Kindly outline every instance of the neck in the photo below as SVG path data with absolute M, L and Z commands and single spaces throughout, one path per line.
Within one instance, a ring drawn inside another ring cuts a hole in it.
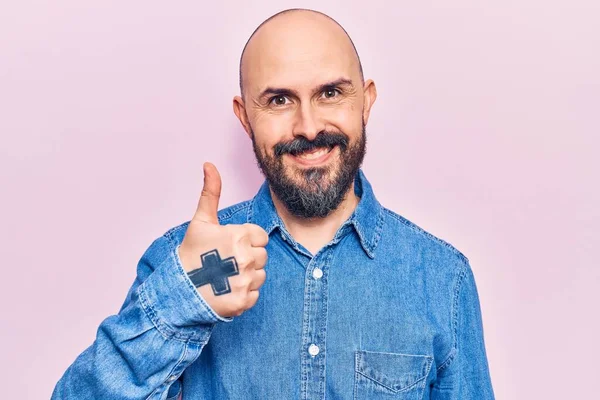
M 297 242 L 301 244 L 314 255 L 326 244 L 330 242 L 339 228 L 352 214 L 359 202 L 359 198 L 355 195 L 353 182 L 341 203 L 336 209 L 327 216 L 323 218 L 304 218 L 292 215 L 271 190 L 271 196 L 277 212 L 284 224 L 287 230 Z

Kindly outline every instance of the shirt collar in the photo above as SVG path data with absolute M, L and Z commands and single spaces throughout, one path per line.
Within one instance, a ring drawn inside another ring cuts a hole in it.
M 340 233 L 343 232 L 347 225 L 352 225 L 358 236 L 364 251 L 371 258 L 375 258 L 375 250 L 381 236 L 383 225 L 383 213 L 384 209 L 375 197 L 371 185 L 366 178 L 362 169 L 359 169 L 355 177 L 354 187 L 355 193 L 360 199 L 358 204 L 352 215 L 348 219 L 339 229 L 333 241 L 339 240 Z M 265 181 L 261 186 L 258 192 L 253 199 L 252 204 L 248 209 L 247 221 L 260 226 L 269 234 L 277 227 L 289 236 L 281 219 L 276 211 L 267 182 Z

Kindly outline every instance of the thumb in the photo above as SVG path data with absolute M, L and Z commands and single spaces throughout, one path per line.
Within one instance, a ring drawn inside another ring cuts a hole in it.
M 202 192 L 198 203 L 198 207 L 194 218 L 206 222 L 218 224 L 218 219 L 217 215 L 218 209 L 218 205 L 221 192 L 221 177 L 216 167 L 211 163 L 208 162 L 203 164 L 204 182 Z

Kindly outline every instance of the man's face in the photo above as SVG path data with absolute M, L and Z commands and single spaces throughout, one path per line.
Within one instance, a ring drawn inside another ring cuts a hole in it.
M 284 23 L 273 20 L 258 31 L 248 47 L 244 80 L 244 104 L 249 132 L 258 163 L 273 191 L 293 215 L 306 218 L 326 216 L 338 206 L 345 196 L 365 155 L 364 90 L 358 62 L 350 43 L 339 27 L 317 21 L 288 21 Z
M 325 217 L 338 207 L 351 185 L 354 177 L 364 158 L 366 150 L 366 133 L 364 127 L 361 136 L 351 145 L 347 134 L 321 131 L 312 142 L 301 136 L 289 142 L 281 142 L 275 145 L 273 155 L 262 150 L 255 139 L 256 135 L 252 135 L 253 147 L 258 164 L 274 192 L 292 214 L 304 218 Z M 291 160 L 290 165 L 286 165 L 285 161 L 288 156 Z M 314 159 L 314 165 L 305 165 L 306 160 L 312 164 Z

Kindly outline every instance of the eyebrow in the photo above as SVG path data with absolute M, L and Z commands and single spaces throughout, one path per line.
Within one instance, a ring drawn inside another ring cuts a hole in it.
M 263 99 L 269 95 L 281 95 L 299 97 L 298 92 L 294 90 L 286 88 L 268 87 L 259 94 L 259 99 Z M 353 84 L 351 80 L 346 78 L 340 78 L 333 81 L 328 82 L 320 85 L 313 90 L 313 94 L 319 93 L 329 88 L 343 86 L 348 86 L 353 87 Z

